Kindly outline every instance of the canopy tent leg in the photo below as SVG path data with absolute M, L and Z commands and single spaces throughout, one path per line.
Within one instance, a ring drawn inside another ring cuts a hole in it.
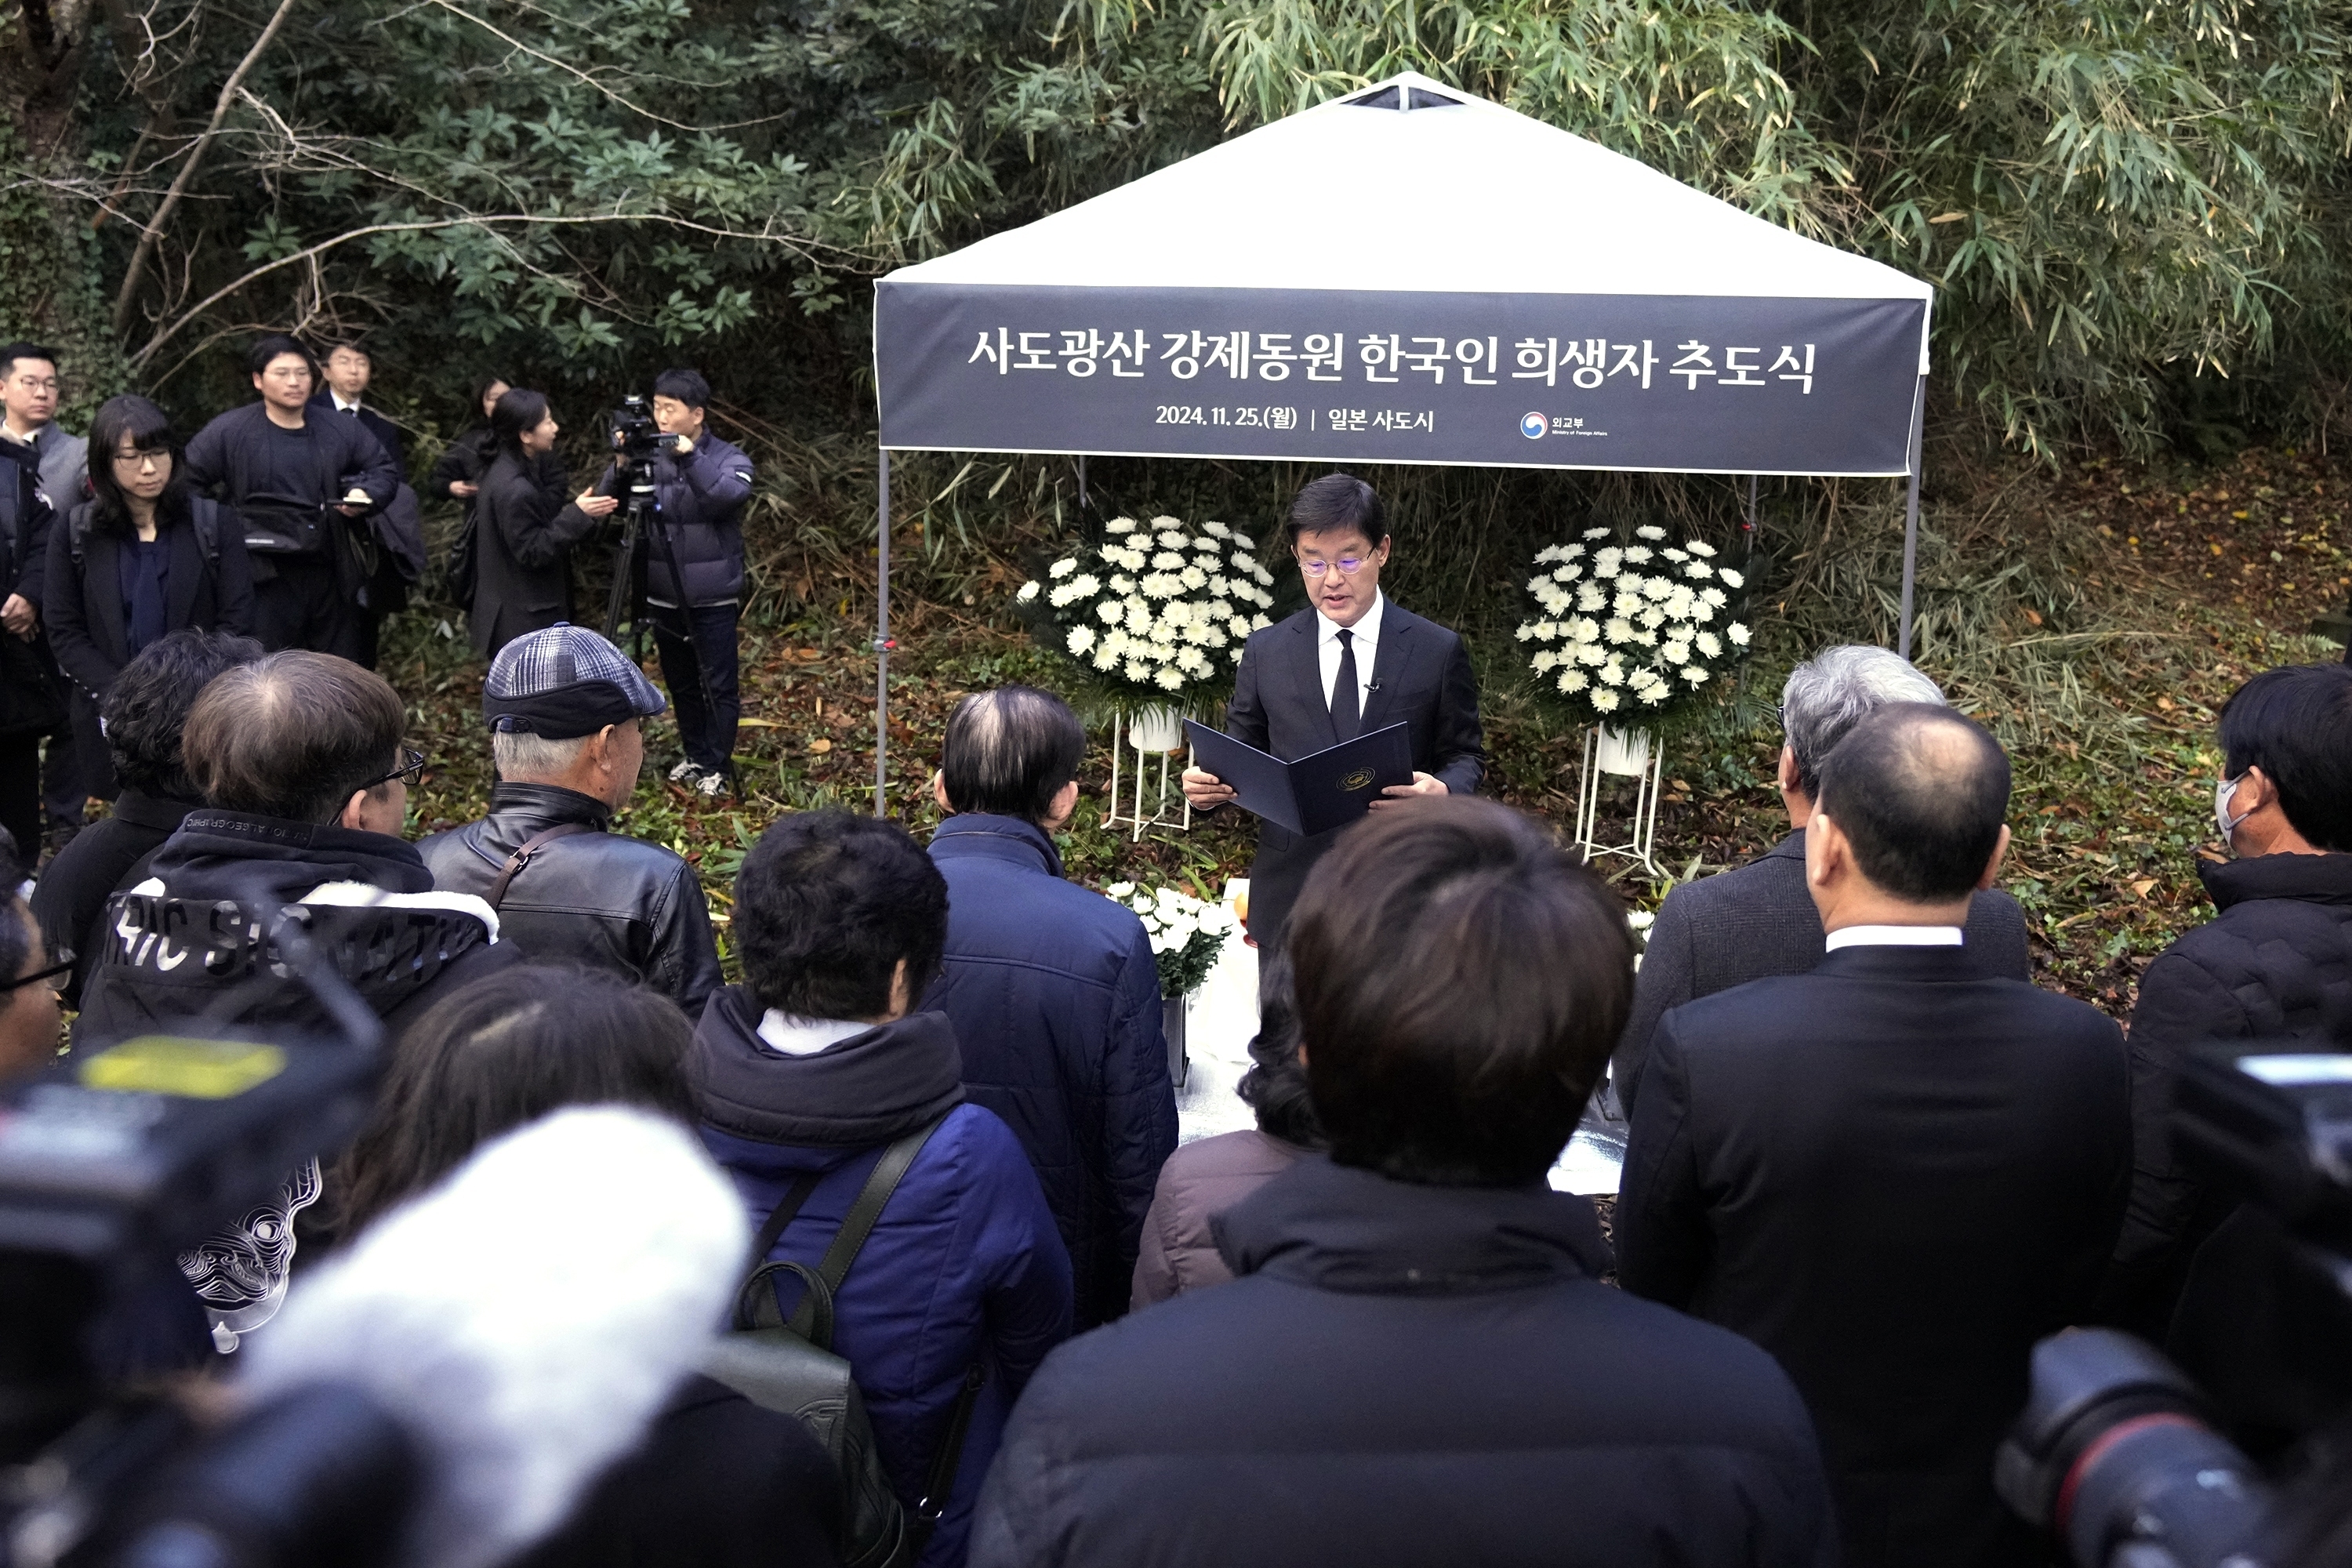
M 1898 654 L 1907 660 L 1911 655 L 1913 638 L 1926 375 L 1922 374 L 1916 384 L 1909 434 L 1905 533 L 1898 633 Z
M 887 816 L 887 678 L 888 653 L 894 646 L 889 635 L 890 546 L 891 542 L 889 449 L 878 447 L 877 623 L 873 646 L 877 658 L 877 744 L 874 816 Z

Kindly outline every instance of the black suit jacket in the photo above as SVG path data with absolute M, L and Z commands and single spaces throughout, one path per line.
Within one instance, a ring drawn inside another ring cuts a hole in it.
M 1364 705 L 1360 733 L 1369 733 L 1399 721 L 1407 723 L 1412 768 L 1443 780 L 1452 794 L 1475 793 L 1483 775 L 1484 752 L 1475 679 L 1459 635 L 1405 611 L 1391 599 L 1384 602 L 1371 680 L 1376 687 Z M 1322 687 L 1318 651 L 1318 616 L 1311 607 L 1251 635 L 1244 646 L 1225 731 L 1234 737 L 1286 762 L 1339 744 Z M 1261 821 L 1258 852 L 1251 872 L 1249 921 L 1253 936 L 1268 951 L 1276 945 L 1307 872 L 1342 830 L 1304 838 L 1273 823 Z
M 1826 952 L 1825 934 L 1804 879 L 1805 831 L 1798 828 L 1759 858 L 1741 868 L 1676 886 L 1661 907 L 1645 944 L 1631 1015 L 1614 1052 L 1612 1081 L 1620 1102 L 1630 1118 L 1649 1044 L 1659 1019 L 1675 1006 L 1761 978 L 1806 973 L 1818 965 Z M 1965 952 L 1983 977 L 2032 980 L 2025 918 L 2013 898 L 1990 889 L 1975 893 L 1965 929 Z
M 404 482 L 406 471 L 404 442 L 397 426 L 373 407 L 362 404 L 355 411 L 356 423 L 374 436 L 401 479 Z M 347 417 L 337 409 L 330 393 L 322 391 L 310 399 L 309 407 L 330 418 Z
M 1626 1289 L 1737 1331 L 1776 1354 L 1806 1399 L 1823 1446 L 1850 1568 L 1973 1568 L 2041 1562 L 2033 1539 L 1994 1496 L 1990 1469 L 1996 1444 L 2024 1402 L 2033 1342 L 2087 1315 L 2123 1216 L 2131 1162 L 2126 1056 L 2117 1026 L 2089 1005 L 2011 980 L 1981 978 L 1961 949 L 1869 947 L 1830 952 L 1811 973 L 1759 981 L 1673 1010 L 1660 1023 L 1632 1133 L 1615 1219 L 1621 1278 Z

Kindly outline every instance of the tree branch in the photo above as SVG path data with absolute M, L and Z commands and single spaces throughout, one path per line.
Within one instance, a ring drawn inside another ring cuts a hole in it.
M 131 369 L 141 370 L 167 342 L 211 307 L 261 278 L 287 267 L 308 263 L 327 252 L 355 240 L 381 234 L 425 232 L 471 226 L 488 228 L 498 225 L 577 226 L 613 223 L 657 223 L 717 237 L 783 245 L 805 257 L 819 249 L 833 250 L 846 258 L 854 254 L 803 239 L 770 233 L 727 229 L 656 212 L 562 216 L 520 214 L 478 215 L 454 218 L 374 224 L 351 229 L 317 244 L 252 268 L 205 298 L 159 331 L 128 360 Z
M 296 0 L 280 0 L 276 11 L 223 87 L 209 124 L 190 147 L 177 176 L 142 231 L 125 274 L 114 309 L 114 327 L 118 335 L 128 328 L 138 286 L 165 225 L 175 210 L 209 146 L 220 130 L 246 79 L 292 9 Z

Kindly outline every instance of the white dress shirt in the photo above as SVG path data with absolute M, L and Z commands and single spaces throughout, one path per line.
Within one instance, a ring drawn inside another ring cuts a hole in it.
M 1359 689 L 1358 715 L 1368 710 L 1385 596 L 1376 588 L 1374 603 L 1349 630 L 1355 657 Z M 1318 622 L 1318 657 L 1322 689 L 1328 710 L 1332 702 L 1342 651 L 1337 634 L 1341 628 L 1318 609 L 1316 613 Z
M 840 1041 L 868 1031 L 877 1026 L 869 1023 L 827 1019 L 816 1020 L 796 1017 L 772 1008 L 766 1011 L 757 1032 L 763 1043 L 780 1054 L 795 1057 L 814 1055 Z
M 355 413 L 362 406 L 359 403 L 346 400 L 341 394 L 331 389 L 331 397 L 333 408 L 338 413 Z
M 1948 926 L 1899 926 L 1867 924 L 1846 927 L 1827 935 L 1826 951 L 1835 952 L 1846 947 L 1869 946 L 1961 947 L 1964 943 L 1963 928 Z

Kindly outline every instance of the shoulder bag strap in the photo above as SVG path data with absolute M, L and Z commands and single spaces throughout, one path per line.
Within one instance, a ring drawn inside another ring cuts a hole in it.
M 945 1121 L 945 1117 L 889 1144 L 885 1150 L 846 1214 L 841 1228 L 820 1262 L 817 1270 L 830 1292 L 836 1292 L 894 1192 L 929 1138 Z M 805 1335 L 814 1317 L 811 1303 L 804 1300 L 789 1326 Z
M 584 823 L 570 822 L 556 825 L 535 835 L 525 842 L 511 855 L 483 896 L 485 900 L 494 911 L 499 910 L 513 879 L 546 845 L 560 838 L 598 830 Z

